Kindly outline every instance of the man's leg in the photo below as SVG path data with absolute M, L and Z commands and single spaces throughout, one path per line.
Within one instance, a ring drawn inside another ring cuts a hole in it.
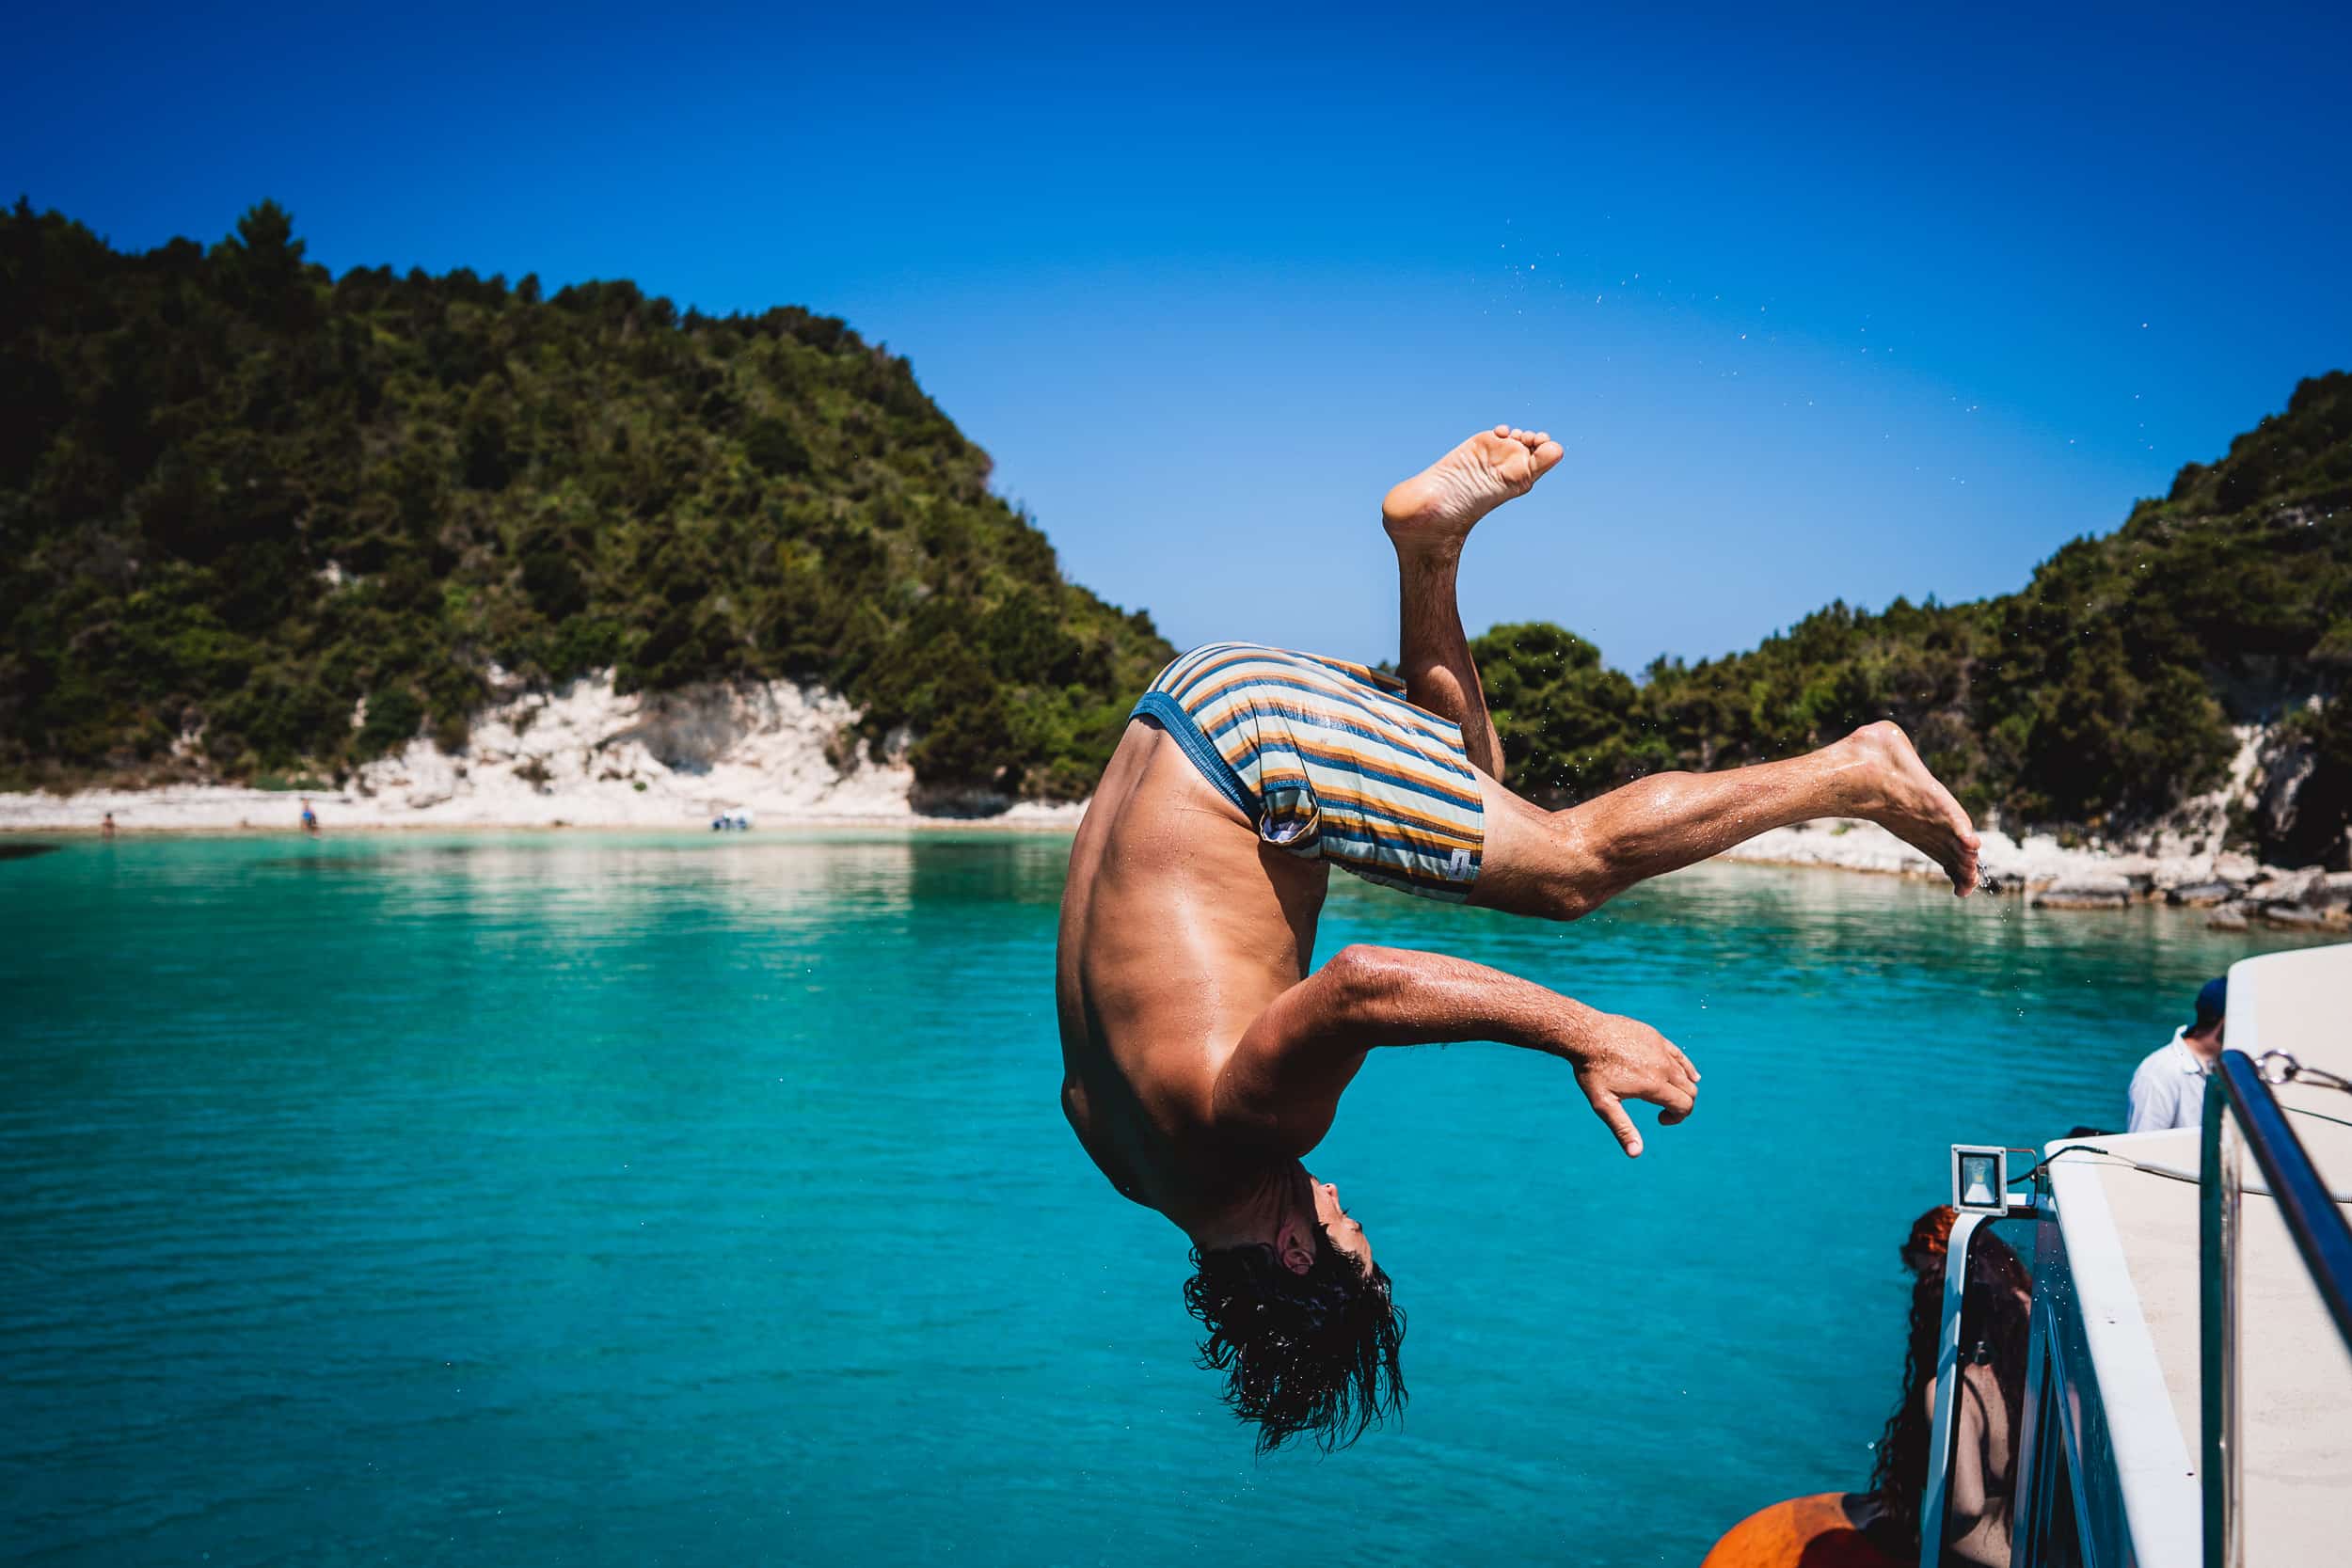
M 1575 919 L 1642 880 L 1708 859 L 1771 829 L 1825 816 L 1859 816 L 1884 827 L 1943 866 L 1962 897 L 1976 888 L 1979 840 L 1965 813 L 1927 769 L 1898 725 L 1879 721 L 1806 756 L 1709 773 L 1658 773 L 1564 812 L 1546 812 L 1513 794 L 1490 777 L 1484 778 L 1486 846 L 1470 903 L 1546 918 Z
M 1400 669 L 1410 702 L 1460 726 L 1470 762 L 1493 775 L 1503 769 L 1500 743 L 1455 607 L 1455 582 L 1459 546 L 1450 551 L 1399 548 L 1400 609 Z
M 1563 454 L 1545 434 L 1502 426 L 1470 437 L 1428 469 L 1392 489 L 1383 502 L 1384 522 L 1399 555 L 1401 668 L 1411 702 L 1461 726 L 1469 758 L 1484 776 L 1486 845 L 1470 903 L 1549 918 L 1574 919 L 1638 882 L 1713 856 L 1766 831 L 1824 816 L 1859 816 L 1879 823 L 1943 865 L 1962 896 L 1976 887 L 1978 839 L 1964 812 L 1925 768 L 1898 726 L 1881 722 L 1807 756 L 1714 773 L 1653 775 L 1565 812 L 1546 813 L 1498 784 L 1502 753 L 1454 603 L 1460 550 L 1472 526 L 1495 506 L 1527 491 Z
M 1561 449 L 1543 433 L 1499 426 L 1470 438 L 1428 469 L 1391 489 L 1383 503 L 1384 525 L 1397 550 L 1400 589 L 1400 669 L 1410 702 L 1460 726 L 1469 761 L 1493 777 L 1503 770 L 1500 745 L 1458 614 L 1455 592 L 1459 558 L 1469 531 L 1488 510 L 1526 491 L 1561 458 Z

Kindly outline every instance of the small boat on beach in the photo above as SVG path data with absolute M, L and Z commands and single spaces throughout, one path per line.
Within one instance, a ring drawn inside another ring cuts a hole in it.
M 2352 943 L 2251 958 L 2230 969 L 2227 1046 L 2208 1082 L 2202 1128 L 2058 1139 L 2013 1177 L 2009 1164 L 2034 1151 L 1953 1146 L 1951 1226 L 1943 1259 L 1943 1314 L 1916 1561 L 1923 1567 L 2005 1560 L 2013 1568 L 2293 1568 L 2352 1561 Z M 2016 1431 L 2002 1433 L 2008 1495 L 1991 1547 L 1962 1495 L 1983 1498 L 1968 1443 L 1955 1443 L 1982 1340 L 1963 1344 L 1963 1299 L 1973 1291 L 1970 1252 L 1988 1253 L 1996 1223 L 2030 1243 L 2030 1321 Z M 1705 1559 L 1706 1568 L 1869 1567 L 1910 1560 L 1874 1528 L 1869 1497 L 1826 1493 L 1770 1506 L 1733 1528 Z

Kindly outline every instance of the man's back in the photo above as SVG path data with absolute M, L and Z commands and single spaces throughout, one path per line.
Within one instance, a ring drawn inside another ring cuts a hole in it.
M 2185 1031 L 2176 1029 L 2172 1039 L 2144 1058 L 2133 1075 L 2128 1091 L 2128 1132 L 2136 1132 L 2201 1126 L 2205 1085 L 2205 1064 L 2189 1043 Z
M 1226 1159 L 1212 1124 L 1212 1093 L 1217 1072 L 1250 1022 L 1305 975 L 1328 873 L 1321 864 L 1263 849 L 1255 831 L 1160 728 L 1135 721 L 1111 761 L 1073 845 L 1060 927 L 1057 992 L 1065 1067 L 1063 1108 L 1090 1156 L 1123 1195 L 1178 1222 L 1228 1199 L 1223 1185 L 1243 1172 Z

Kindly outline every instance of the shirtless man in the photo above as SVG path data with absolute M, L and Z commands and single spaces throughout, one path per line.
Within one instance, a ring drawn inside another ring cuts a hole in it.
M 1343 1093 L 1373 1047 L 1492 1039 L 1560 1059 L 1629 1157 L 1644 1145 L 1625 1101 L 1647 1101 L 1671 1126 L 1692 1111 L 1700 1073 L 1657 1031 L 1490 968 L 1440 955 L 1351 944 L 1308 974 L 1329 863 L 1409 893 L 1555 920 L 1575 920 L 1635 883 L 1714 855 L 1766 830 L 1821 816 L 1864 816 L 1934 858 L 1963 896 L 1976 885 L 1978 842 L 1967 816 L 1892 723 L 1875 723 L 1811 755 L 1714 774 L 1657 774 L 1565 812 L 1544 812 L 1501 785 L 1502 752 L 1454 605 L 1455 568 L 1468 532 L 1487 511 L 1529 490 L 1563 455 L 1545 434 L 1500 426 L 1474 436 L 1383 500 L 1402 588 L 1400 683 L 1345 663 L 1245 644 L 1214 644 L 1179 657 L 1139 702 L 1074 841 L 1061 919 L 1057 987 L 1067 1117 L 1089 1153 L 1120 1193 L 1168 1216 L 1194 1243 L 1186 1304 L 1205 1326 L 1202 1364 L 1230 1371 L 1226 1399 L 1267 1449 L 1304 1431 L 1330 1449 L 1403 1404 L 1397 1355 L 1403 1323 L 1362 1228 L 1301 1163 L 1328 1131 Z

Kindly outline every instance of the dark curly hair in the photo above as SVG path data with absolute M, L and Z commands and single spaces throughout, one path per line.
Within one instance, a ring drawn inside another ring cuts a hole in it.
M 1900 1555 L 1915 1556 L 1920 1548 L 1921 1511 L 1931 1446 L 1931 1415 L 1922 1392 L 1935 1379 L 1941 1348 L 1945 1260 L 1956 1211 L 1945 1205 L 1919 1215 L 1902 1250 L 1905 1266 L 1915 1272 L 1901 1397 L 1885 1424 L 1875 1453 L 1870 1487 L 1884 1507 L 1878 1529 Z M 1963 1292 L 1960 1344 L 1963 1353 L 1991 1363 L 2011 1434 L 2018 1431 L 2030 1332 L 2029 1308 L 2019 1304 L 2031 1293 L 2031 1277 L 2014 1251 L 1988 1229 L 1979 1230 L 1970 1249 L 1969 1278 Z M 1995 1496 L 1989 1504 L 1997 1515 L 2012 1505 L 2010 1496 Z
M 1352 1443 L 1370 1426 L 1402 1414 L 1406 1398 L 1398 1364 L 1406 1318 L 1393 1305 L 1390 1278 L 1376 1267 L 1366 1273 L 1317 1226 L 1315 1262 L 1303 1275 L 1284 1266 L 1270 1244 L 1257 1243 L 1191 1254 L 1197 1273 L 1183 1287 L 1187 1308 L 1208 1330 L 1199 1351 L 1203 1369 L 1232 1370 L 1224 1399 L 1241 1419 L 1258 1423 L 1257 1452 L 1263 1456 L 1300 1432 L 1310 1432 L 1326 1453 Z

